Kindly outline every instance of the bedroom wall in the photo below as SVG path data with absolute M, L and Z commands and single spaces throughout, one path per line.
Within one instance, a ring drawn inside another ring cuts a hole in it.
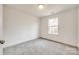
M 0 40 L 3 40 L 3 5 L 0 4 Z M 0 44 L 0 55 L 4 54 L 3 53 L 3 46 L 4 45 Z
M 77 32 L 78 36 L 78 43 L 77 41 L 78 45 L 78 49 L 79 47 L 79 4 L 78 6 L 78 15 L 77 13 L 78 17 L 78 23 L 77 21 L 78 25 L 78 34 Z
M 46 38 L 52 40 L 53 40 L 64 43 L 69 44 L 75 46 L 77 46 L 77 8 L 75 7 L 68 9 L 60 12 L 54 15 L 51 16 L 58 16 L 59 24 L 59 35 L 52 35 L 47 33 L 48 31 L 48 26 L 47 28 L 48 24 L 47 26 L 48 22 L 49 17 L 48 16 L 46 17 L 42 17 L 40 23 L 41 21 L 41 28 L 40 33 L 40 37 Z
M 16 9 L 4 6 L 4 35 L 6 42 L 4 46 L 5 47 L 6 47 L 17 44 L 23 42 L 31 40 L 38 38 L 39 35 L 38 34 L 39 26 L 39 22 L 38 18 L 37 18 L 26 13 L 19 10 L 16 10 Z

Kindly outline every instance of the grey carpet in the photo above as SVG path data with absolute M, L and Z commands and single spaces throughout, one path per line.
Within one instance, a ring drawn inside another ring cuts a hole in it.
M 3 54 L 6 55 L 77 55 L 78 54 L 76 48 L 71 47 L 61 44 L 55 42 L 42 39 L 38 39 L 34 40 L 27 42 L 22 43 L 14 46 L 8 47 L 3 49 Z

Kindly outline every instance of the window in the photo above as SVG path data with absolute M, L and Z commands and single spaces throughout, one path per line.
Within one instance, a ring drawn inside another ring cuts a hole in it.
M 51 34 L 58 35 L 58 17 L 54 17 L 48 20 L 48 34 Z

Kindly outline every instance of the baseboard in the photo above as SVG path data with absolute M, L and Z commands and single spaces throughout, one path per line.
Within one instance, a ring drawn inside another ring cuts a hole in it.
M 40 38 L 43 39 L 51 41 L 58 43 L 63 44 L 67 46 L 69 46 L 77 49 L 78 51 L 78 47 L 76 46 L 75 46 L 68 44 L 57 41 L 48 39 L 47 38 L 39 37 L 40 40 Z
M 75 46 L 68 44 L 60 42 L 54 40 L 46 39 L 48 38 L 39 37 L 37 38 L 32 40 L 26 41 L 16 44 L 5 47 L 3 48 L 5 48 L 18 45 L 18 44 L 22 44 L 23 43 L 32 41 L 38 39 L 42 39 L 55 42 L 57 43 L 66 45 L 77 49 L 78 51 L 79 49 L 77 46 Z

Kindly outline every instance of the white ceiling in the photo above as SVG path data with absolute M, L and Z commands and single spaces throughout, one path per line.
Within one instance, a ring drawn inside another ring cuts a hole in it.
M 69 8 L 77 6 L 74 4 L 48 4 L 46 5 L 45 3 L 44 7 L 46 7 L 42 10 L 38 9 L 36 4 L 12 4 L 10 5 L 4 5 L 6 6 L 20 10 L 26 13 L 37 17 L 41 17 L 51 15 L 51 14 L 59 12 Z

